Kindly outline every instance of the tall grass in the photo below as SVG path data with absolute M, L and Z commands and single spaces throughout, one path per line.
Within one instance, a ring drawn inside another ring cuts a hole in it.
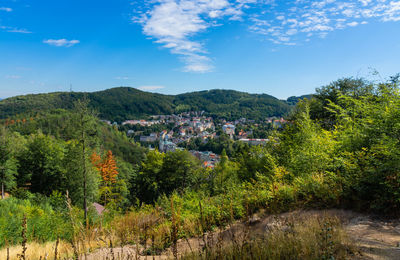
M 194 191 L 188 191 L 181 194 L 175 193 L 168 197 L 163 197 L 153 206 L 143 206 L 123 214 L 108 211 L 101 217 L 91 217 L 90 226 L 83 225 L 83 211 L 72 206 L 63 199 L 60 203 L 66 205 L 64 209 L 54 210 L 50 203 L 34 204 L 27 200 L 8 199 L 0 202 L 0 248 L 7 243 L 11 245 L 21 244 L 22 221 L 25 213 L 27 217 L 26 234 L 28 250 L 26 254 L 30 257 L 29 246 L 53 240 L 53 248 L 45 253 L 61 258 L 66 255 L 75 259 L 89 254 L 98 248 L 112 248 L 127 245 L 135 245 L 135 256 L 159 255 L 169 247 L 174 258 L 182 256 L 182 241 L 188 245 L 193 253 L 184 257 L 203 257 L 236 256 L 245 257 L 253 252 L 272 255 L 278 257 L 286 250 L 290 253 L 304 255 L 304 259 L 312 259 L 310 252 L 320 252 L 315 248 L 323 248 L 327 252 L 332 248 L 329 244 L 342 245 L 336 232 L 340 230 L 336 222 L 321 220 L 325 225 L 314 226 L 293 220 L 286 223 L 286 233 L 279 229 L 269 231 L 267 237 L 247 237 L 251 232 L 250 224 L 241 232 L 232 232 L 230 240 L 220 236 L 226 228 L 232 230 L 236 221 L 250 223 L 251 215 L 263 208 L 268 213 L 277 213 L 304 205 L 298 195 L 307 190 L 310 185 L 270 185 L 267 183 L 245 184 L 212 197 L 205 193 Z M 206 251 L 196 254 L 196 247 L 187 240 L 196 236 Z M 317 183 L 311 187 L 317 187 L 318 194 L 330 188 Z M 314 202 L 314 196 L 307 199 L 308 206 Z M 313 244 L 309 241 L 325 241 L 325 244 Z M 333 247 L 333 254 L 341 254 L 337 247 Z M 315 237 L 317 230 L 326 236 Z M 312 248 L 308 251 L 300 251 L 300 248 Z M 7 252 L 1 250 L 1 258 Z M 10 255 L 15 251 L 13 246 Z M 315 200 L 319 200 L 319 196 L 315 196 Z M 294 238 L 302 238 L 296 242 Z M 55 243 L 60 239 L 57 247 Z M 277 250 L 283 247 L 282 252 Z M 289 247 L 296 251 L 290 251 Z
M 348 259 L 355 251 L 351 242 L 348 238 L 339 221 L 336 217 L 328 216 L 309 216 L 305 217 L 294 217 L 278 219 L 264 226 L 252 227 L 247 224 L 243 225 L 234 232 L 229 231 L 218 233 L 218 237 L 208 242 L 208 246 L 201 251 L 184 254 L 181 259 L 269 259 L 273 260 L 286 259 L 290 260 L 297 259 Z M 257 230 L 257 228 L 262 228 L 265 230 Z

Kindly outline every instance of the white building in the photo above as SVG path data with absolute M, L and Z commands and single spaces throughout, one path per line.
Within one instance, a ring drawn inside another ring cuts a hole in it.
M 234 135 L 235 133 L 235 126 L 231 124 L 225 124 L 222 128 L 224 133 L 228 134 L 229 135 Z

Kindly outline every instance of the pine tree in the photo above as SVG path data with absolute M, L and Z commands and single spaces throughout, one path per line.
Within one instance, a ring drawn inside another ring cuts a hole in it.
M 89 147 L 90 138 L 95 135 L 94 123 L 95 117 L 94 112 L 89 109 L 89 102 L 88 98 L 83 100 L 79 100 L 74 104 L 75 108 L 75 113 L 76 117 L 75 121 L 76 125 L 76 138 L 78 139 L 81 146 L 81 158 L 82 168 L 83 184 L 82 182 L 83 190 L 83 199 L 84 217 L 87 222 L 87 210 L 88 212 L 87 200 L 88 196 L 87 191 L 87 182 L 88 168 L 86 163 L 88 147 Z

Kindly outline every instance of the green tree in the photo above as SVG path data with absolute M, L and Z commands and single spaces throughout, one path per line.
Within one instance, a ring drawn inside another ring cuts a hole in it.
M 82 181 L 83 193 L 83 201 L 84 217 L 87 222 L 88 206 L 88 190 L 87 186 L 88 182 L 88 171 L 89 167 L 87 163 L 87 159 L 89 158 L 88 148 L 93 139 L 97 134 L 95 126 L 96 119 L 95 114 L 89 107 L 89 100 L 84 99 L 82 100 L 77 100 L 74 104 L 74 109 L 75 113 L 74 117 L 74 121 L 76 128 L 76 138 L 79 142 L 81 147 L 80 156 L 81 158 L 83 182 Z
M 174 152 L 168 152 L 165 156 L 162 169 L 159 173 L 159 178 L 160 182 L 159 189 L 161 194 L 169 195 L 175 190 L 183 191 L 185 188 L 192 187 L 196 182 L 200 176 L 201 170 L 201 163 L 191 154 L 187 150 L 180 151 L 178 150 Z
M 322 129 L 319 125 L 310 118 L 310 108 L 307 101 L 302 101 L 298 103 L 302 111 L 298 116 L 295 121 L 280 137 L 282 141 L 280 145 L 283 149 L 281 151 L 282 158 L 285 158 L 284 153 L 289 156 L 284 164 L 289 170 L 290 168 L 295 175 L 306 175 L 312 173 L 323 172 L 331 166 L 334 157 L 335 139 L 335 131 L 330 131 Z
M 260 146 L 253 146 L 249 149 L 243 150 L 243 152 L 237 154 L 236 160 L 239 164 L 238 175 L 241 181 L 248 181 L 257 180 L 260 175 L 264 176 L 268 178 L 272 177 L 274 169 L 277 165 L 275 158 L 271 154 L 266 147 Z
M 212 196 L 223 192 L 230 188 L 234 187 L 238 180 L 237 175 L 237 166 L 235 162 L 230 161 L 226 153 L 225 148 L 221 154 L 221 159 L 220 161 L 211 172 L 209 179 L 210 184 L 210 192 Z
M 1 196 L 3 200 L 4 198 L 5 189 L 9 190 L 16 187 L 17 163 L 11 148 L 10 135 L 6 128 L 2 127 L 0 130 L 0 164 L 1 192 Z
M 345 196 L 363 208 L 367 207 L 382 212 L 398 212 L 400 208 L 400 165 L 400 95 L 397 81 L 390 81 L 375 85 L 374 91 L 361 96 L 355 97 L 347 95 L 340 95 L 337 104 L 330 104 L 330 108 L 339 120 L 336 128 L 338 132 L 339 150 L 343 161 L 340 165 L 340 174 L 344 179 Z
M 165 154 L 161 153 L 156 150 L 154 150 L 147 153 L 138 173 L 132 178 L 131 182 L 132 188 L 131 196 L 133 196 L 132 200 L 136 198 L 143 202 L 148 203 L 154 203 L 161 194 L 160 192 L 161 172 L 163 165 Z
M 81 157 L 82 148 L 80 143 L 76 140 L 72 140 L 67 142 L 65 150 L 65 154 L 63 164 L 66 170 L 66 174 L 67 178 L 65 183 L 66 187 L 66 190 L 68 190 L 70 199 L 74 205 L 83 205 L 84 192 L 82 184 L 84 180 L 83 171 L 83 165 L 81 162 L 82 158 Z M 100 177 L 97 171 L 93 167 L 88 167 L 86 173 L 86 198 L 88 204 L 97 200 L 98 196 L 98 188 L 100 180 Z M 86 162 L 86 166 L 91 164 L 89 158 L 85 158 Z
M 326 108 L 331 104 L 338 104 L 342 95 L 353 98 L 358 99 L 369 94 L 373 94 L 374 90 L 374 87 L 372 83 L 362 78 L 344 78 L 333 82 L 326 86 L 317 89 L 315 94 L 311 102 L 310 111 L 310 118 L 319 121 L 321 125 L 325 128 L 331 129 L 335 125 L 336 121 L 335 113 Z
M 63 142 L 41 133 L 30 136 L 27 145 L 27 149 L 19 155 L 19 169 L 18 167 L 19 176 L 18 181 L 20 186 L 24 186 L 30 183 L 30 191 L 41 193 L 49 196 L 53 190 L 65 191 L 65 186 L 66 176 L 65 169 L 62 164 L 64 156 L 64 149 Z

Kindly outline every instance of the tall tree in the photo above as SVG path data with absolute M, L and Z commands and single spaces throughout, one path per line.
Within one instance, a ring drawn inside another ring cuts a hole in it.
M 89 107 L 89 99 L 83 99 L 81 100 L 77 100 L 74 104 L 75 114 L 76 134 L 75 138 L 79 141 L 81 148 L 81 157 L 82 171 L 83 181 L 82 185 L 83 189 L 83 201 L 84 217 L 87 222 L 88 203 L 87 200 L 88 193 L 87 190 L 87 183 L 88 167 L 86 162 L 88 157 L 88 151 L 89 143 L 93 140 L 89 140 L 96 135 L 95 124 L 95 114 Z
M 15 176 L 17 175 L 17 162 L 14 157 L 11 150 L 10 145 L 9 139 L 9 134 L 5 127 L 1 127 L 0 130 L 0 166 L 1 196 L 4 200 L 5 192 L 5 188 L 10 189 L 16 186 Z
M 65 155 L 63 164 L 66 169 L 67 174 L 66 187 L 68 191 L 73 204 L 78 205 L 83 205 L 83 197 L 84 199 L 83 190 L 83 167 L 81 155 L 82 147 L 78 140 L 73 140 L 66 143 Z M 88 167 L 86 177 L 86 197 L 88 202 L 96 201 L 98 197 L 98 189 L 100 178 L 98 172 L 92 167 Z M 88 157 L 85 165 L 90 165 L 90 162 L 88 162 Z

